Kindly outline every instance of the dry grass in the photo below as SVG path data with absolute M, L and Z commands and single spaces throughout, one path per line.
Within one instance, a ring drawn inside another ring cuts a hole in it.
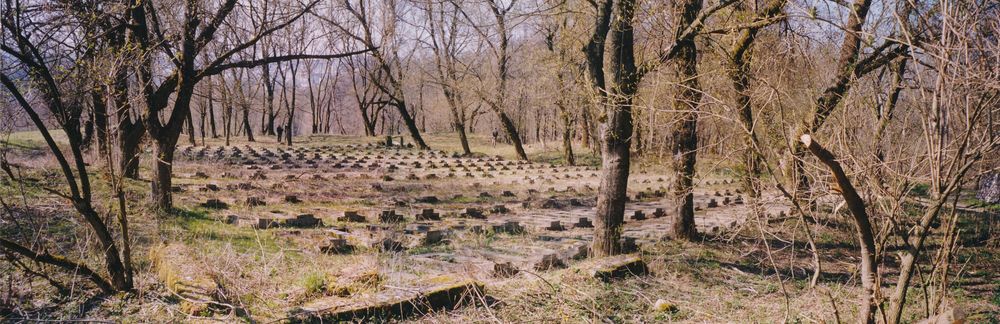
M 318 254 L 310 244 L 312 232 L 284 230 L 255 230 L 249 227 L 225 224 L 219 219 L 228 214 L 250 214 L 278 209 L 288 216 L 320 209 L 345 210 L 370 210 L 388 203 L 387 197 L 365 191 L 365 183 L 326 181 L 319 187 L 306 181 L 285 181 L 280 188 L 258 188 L 247 194 L 271 197 L 283 191 L 315 192 L 334 201 L 248 208 L 235 203 L 229 211 L 216 212 L 190 207 L 204 200 L 204 193 L 188 192 L 177 196 L 178 205 L 185 207 L 175 216 L 158 216 L 143 209 L 148 182 L 128 182 L 129 197 L 133 197 L 132 221 L 136 253 L 138 292 L 131 296 L 106 296 L 89 301 L 79 293 L 68 299 L 45 299 L 54 291 L 38 280 L 15 273 L 5 262 L 0 262 L 3 280 L 25 282 L 17 287 L 21 315 L 57 319 L 80 318 L 113 319 L 126 322 L 174 321 L 268 322 L 284 318 L 289 310 L 319 297 L 363 295 L 391 287 L 404 287 L 423 276 L 424 265 L 415 263 L 408 255 L 447 252 L 464 248 L 505 250 L 532 243 L 531 236 L 490 235 L 454 237 L 450 244 L 416 248 L 404 253 L 380 253 L 361 245 L 355 254 L 342 256 Z M 853 237 L 832 220 L 816 234 L 822 249 L 825 274 L 817 288 L 808 287 L 811 255 L 794 220 L 768 225 L 767 230 L 795 242 L 769 241 L 779 270 L 775 272 L 755 229 L 747 227 L 740 233 L 728 233 L 697 243 L 662 242 L 642 247 L 653 274 L 604 284 L 573 268 L 539 273 L 524 271 L 515 278 L 486 280 L 487 294 L 498 302 L 490 307 L 471 307 L 410 319 L 417 322 L 439 323 L 524 322 L 834 322 L 835 310 L 845 322 L 853 318 L 857 292 Z M 188 314 L 170 291 L 152 262 L 162 241 L 185 245 L 185 269 L 194 269 L 221 286 L 219 305 L 210 313 Z M 1000 313 L 1000 279 L 989 269 L 996 264 L 996 249 L 972 248 L 963 251 L 958 263 L 963 269 L 951 293 L 951 301 L 967 306 L 984 322 Z M 300 139 L 296 144 L 306 146 L 375 142 L 376 138 L 323 136 Z M 474 152 L 514 158 L 510 146 L 492 147 L 485 136 L 473 135 Z M 528 146 L 533 161 L 559 161 L 557 142 L 546 147 Z M 454 151 L 461 147 L 451 134 L 431 134 L 426 137 L 433 148 Z M 914 289 L 906 314 L 911 320 L 924 314 L 922 289 Z M 175 171 L 186 176 L 200 170 L 222 173 L 209 164 L 181 163 Z M 402 190 L 397 195 L 433 194 L 450 198 L 454 192 L 439 191 L 429 192 Z M 184 177 L 176 180 L 177 184 L 190 185 L 217 182 Z M 652 306 L 661 299 L 676 307 L 676 311 L 658 311 Z M 32 176 L 42 177 L 46 170 L 28 169 Z M 4 195 L 17 193 L 11 185 L 3 185 Z M 261 138 L 259 142 L 276 146 L 274 138 Z M 448 201 L 441 206 L 462 206 L 463 201 Z M 470 268 L 454 276 L 468 276 L 478 269 Z M 143 174 L 148 174 L 149 158 L 145 159 Z M 357 229 L 359 224 L 334 224 Z M 71 277 L 59 276 L 62 281 L 73 282 Z M 231 203 L 246 197 L 229 197 Z M 595 158 L 588 151 L 584 161 Z M 372 197 L 358 198 L 358 191 Z M 415 210 L 402 209 L 409 217 Z M 220 145 L 218 138 L 208 145 Z

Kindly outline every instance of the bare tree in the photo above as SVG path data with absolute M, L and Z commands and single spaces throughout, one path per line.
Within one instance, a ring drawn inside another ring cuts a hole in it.
M 466 132 L 469 110 L 464 100 L 460 84 L 462 80 L 459 69 L 459 55 L 466 49 L 460 37 L 460 5 L 455 1 L 447 2 L 427 1 L 422 4 L 425 13 L 430 41 L 426 42 L 432 50 L 434 62 L 434 71 L 432 75 L 435 81 L 441 88 L 451 114 L 451 119 L 454 130 L 458 133 L 460 142 L 463 150 L 463 154 L 468 155 L 472 153 Z
M 550 26 L 545 35 L 545 43 L 549 52 L 555 54 L 555 72 L 557 83 L 557 90 L 555 102 L 561 120 L 563 124 L 562 135 L 563 154 L 568 165 L 576 165 L 575 157 L 573 151 L 573 132 L 575 124 L 572 111 L 570 106 L 571 87 L 567 82 L 568 65 L 570 65 L 566 45 L 560 43 L 567 32 L 568 17 L 565 15 L 556 15 L 554 19 L 559 20 Z
M 871 0 L 858 0 L 852 4 L 844 30 L 844 35 L 838 56 L 836 74 L 831 82 L 815 102 L 815 111 L 809 115 L 803 123 L 797 127 L 796 138 L 802 135 L 817 132 L 851 88 L 854 80 L 858 77 L 866 74 L 886 64 L 905 52 L 907 47 L 894 41 L 886 41 L 879 47 L 874 49 L 872 54 L 861 59 L 863 31 L 871 4 Z M 806 197 L 809 186 L 808 177 L 804 172 L 802 159 L 807 151 L 801 142 L 793 139 L 792 144 L 792 173 L 795 178 L 796 195 L 801 199 Z
M 381 78 L 371 79 L 385 97 L 386 104 L 396 107 L 398 114 L 416 145 L 422 149 L 430 149 L 422 137 L 406 101 L 403 82 L 404 76 L 400 62 L 397 43 L 396 25 L 398 21 L 396 0 L 389 0 L 374 8 L 368 7 L 365 1 L 359 1 L 355 4 L 348 0 L 344 0 L 342 7 L 347 13 L 351 20 L 350 24 L 319 16 L 331 25 L 365 47 L 370 53 Z M 381 25 L 376 26 L 372 14 L 373 9 L 378 10 Z M 379 28 L 381 35 L 375 35 L 375 28 Z M 382 44 L 375 44 L 378 40 Z
M 122 243 L 117 242 L 110 228 L 95 207 L 91 178 L 82 148 L 83 136 L 80 129 L 85 102 L 91 93 L 76 90 L 89 82 L 85 69 L 74 62 L 87 62 L 89 54 L 78 40 L 60 44 L 61 39 L 53 37 L 57 33 L 64 33 L 69 37 L 80 36 L 68 29 L 60 28 L 57 21 L 46 20 L 45 16 L 51 12 L 33 10 L 28 11 L 18 3 L 7 1 L 0 8 L 2 32 L 0 49 L 8 59 L 0 68 L 0 82 L 42 135 L 45 143 L 57 161 L 67 190 L 44 188 L 49 192 L 65 200 L 85 222 L 97 239 L 108 278 L 81 262 L 50 253 L 45 250 L 40 251 L 6 238 L 0 238 L 0 248 L 9 253 L 31 259 L 86 278 L 104 292 L 128 291 L 133 289 L 132 271 L 125 210 L 121 210 L 119 219 L 123 237 Z M 51 134 L 40 114 L 22 89 L 38 93 L 37 101 L 53 115 L 56 123 L 65 134 L 69 147 L 60 147 Z M 12 181 L 18 181 L 8 162 L 3 160 L 0 167 Z M 58 64 L 59 68 L 53 69 L 51 64 Z M 24 76 L 15 79 L 11 75 Z M 71 153 L 64 153 L 67 148 Z
M 510 95 L 508 89 L 510 74 L 510 50 L 512 10 L 517 6 L 518 1 L 514 0 L 504 3 L 499 0 L 490 0 L 485 2 L 494 21 L 489 24 L 477 21 L 472 15 L 465 11 L 461 11 L 468 21 L 480 35 L 483 41 L 489 46 L 496 64 L 496 87 L 490 90 L 491 96 L 486 94 L 486 90 L 479 90 L 480 99 L 497 115 L 503 129 L 514 148 L 519 159 L 524 160 L 528 159 L 522 143 L 522 139 L 516 125 L 507 112 L 508 106 L 507 99 Z M 494 27 L 493 31 L 486 29 L 490 26 Z M 488 36 L 495 33 L 496 39 Z
M 307 54 L 297 53 L 250 60 L 233 61 L 237 54 L 251 48 L 261 40 L 297 21 L 316 5 L 317 1 L 310 2 L 299 8 L 290 8 L 284 17 L 263 23 L 247 41 L 233 44 L 214 44 L 217 32 L 233 11 L 237 4 L 236 0 L 225 0 L 209 13 L 210 19 L 203 20 L 198 17 L 210 10 L 197 1 L 187 0 L 183 7 L 183 14 L 178 21 L 167 24 L 157 13 L 159 9 L 151 1 L 140 1 L 131 7 L 130 22 L 130 34 L 135 47 L 145 52 L 137 69 L 137 73 L 145 103 L 144 121 L 149 134 L 155 142 L 156 165 L 151 197 L 157 209 L 168 211 L 172 208 L 171 184 L 172 166 L 176 144 L 183 122 L 190 110 L 190 105 L 195 85 L 206 77 L 234 68 L 252 68 L 267 64 L 305 59 L 331 59 L 354 55 L 359 53 L 331 54 Z M 157 52 L 165 55 L 174 66 L 162 79 L 154 77 L 154 62 L 152 58 Z M 196 59 L 200 55 L 206 55 L 205 49 L 213 46 L 219 46 L 221 55 Z M 164 37 L 164 31 L 167 27 L 180 38 L 176 40 Z M 198 62 L 206 62 L 199 68 Z M 167 118 L 161 121 L 161 115 Z
M 602 170 L 598 197 L 594 239 L 591 251 L 595 256 L 606 256 L 621 253 L 621 230 L 624 214 L 628 176 L 630 167 L 630 154 L 632 126 L 631 103 L 638 86 L 637 71 L 634 58 L 632 26 L 635 10 L 635 0 L 622 0 L 615 6 L 612 0 L 593 2 L 593 8 L 596 12 L 596 21 L 592 36 L 584 49 L 587 56 L 589 74 L 591 85 L 595 91 L 596 103 L 606 117 L 601 136 Z M 613 77 L 610 84 L 606 84 L 604 70 L 605 44 L 609 31 L 612 35 L 608 51 L 611 55 L 609 68 Z M 611 25 L 613 12 L 616 18 Z

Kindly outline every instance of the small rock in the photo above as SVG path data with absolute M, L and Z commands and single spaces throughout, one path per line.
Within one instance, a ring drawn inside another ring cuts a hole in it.
M 564 262 L 555 254 L 550 254 L 544 256 L 539 262 L 535 264 L 534 269 L 538 271 L 545 271 L 554 269 L 565 268 L 566 266 Z
M 509 278 L 514 276 L 518 274 L 519 270 L 510 262 L 503 263 L 498 263 L 494 264 L 493 276 L 499 278 Z
M 654 311 L 660 312 L 673 313 L 677 312 L 678 310 L 677 306 L 671 303 L 670 303 L 663 299 L 657 299 L 653 306 Z

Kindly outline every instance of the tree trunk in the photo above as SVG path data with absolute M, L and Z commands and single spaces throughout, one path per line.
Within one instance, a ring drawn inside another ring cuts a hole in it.
M 861 281 L 863 290 L 859 304 L 859 322 L 866 323 L 875 323 L 876 304 L 874 300 L 875 287 L 879 284 L 876 282 L 877 266 L 875 258 L 875 249 L 874 236 L 864 202 L 858 194 L 833 154 L 811 139 L 810 135 L 801 135 L 801 145 L 808 150 L 829 168 L 853 217 L 861 251 Z M 907 276 L 901 276 L 900 280 L 908 280 Z
M 574 166 L 576 165 L 572 144 L 573 145 L 572 127 L 573 129 L 572 121 L 568 114 L 564 110 L 563 115 L 564 127 L 562 136 L 564 152 L 564 155 L 567 161 L 567 165 Z
M 274 108 L 274 103 L 275 81 L 271 78 L 270 64 L 266 64 L 262 66 L 262 79 L 264 84 L 265 94 L 265 110 L 263 114 L 266 119 L 266 124 L 261 126 L 264 128 L 263 134 L 269 136 L 275 136 L 275 123 L 276 116 Z M 266 49 L 263 53 L 267 53 Z
M 121 167 L 123 176 L 132 179 L 139 179 L 139 174 L 138 176 L 140 157 L 140 145 L 145 134 L 145 125 L 139 121 L 131 122 L 126 114 L 125 119 L 120 121 L 119 140 L 119 149 L 121 153 Z
M 608 103 L 606 116 L 606 121 L 602 126 L 602 143 L 601 147 L 602 165 L 601 181 L 598 194 L 594 241 L 591 252 L 596 256 L 607 256 L 621 253 L 621 238 L 630 165 L 631 135 L 633 131 L 632 112 L 632 101 L 637 89 L 638 79 L 634 56 L 633 41 L 633 22 L 635 7 L 635 0 L 622 0 L 616 6 L 609 0 L 599 5 L 597 23 L 594 36 L 586 48 L 591 77 L 602 103 Z M 614 82 L 609 96 L 604 91 L 603 61 L 604 39 L 609 30 L 611 34 L 611 43 L 608 50 L 611 56 L 609 62 Z M 616 18 L 613 25 L 609 22 L 613 6 Z
M 243 127 L 245 132 L 247 136 L 247 140 L 250 142 L 255 142 L 251 125 L 249 117 L 249 104 L 243 102 Z
M 521 139 L 519 135 L 515 124 L 504 111 L 498 109 L 496 112 L 501 121 L 503 127 L 505 131 L 512 143 L 515 149 L 518 159 L 526 161 L 529 160 L 523 147 Z
M 91 91 L 93 106 L 93 112 L 94 125 L 96 133 L 96 138 L 98 142 L 98 152 L 102 155 L 108 152 L 108 124 L 107 101 L 106 93 L 99 88 Z
M 190 145 L 194 146 L 198 145 L 196 144 L 195 135 L 193 121 L 193 112 L 189 111 L 187 115 L 186 122 L 187 128 L 188 138 Z
M 101 220 L 101 216 L 92 207 L 89 202 L 84 202 L 78 209 L 84 214 L 85 218 L 94 230 L 98 238 L 101 243 L 108 272 L 111 278 L 111 285 L 118 291 L 131 291 L 133 288 L 133 283 L 131 279 L 131 275 L 127 272 L 114 239 L 108 229 L 105 223 Z
M 427 150 L 431 148 L 426 144 L 421 136 L 418 128 L 415 121 L 407 110 L 405 102 L 400 101 L 396 103 L 395 107 L 396 106 L 402 119 L 415 143 L 417 144 L 417 147 L 423 150 Z
M 363 120 L 365 135 L 371 137 L 375 136 L 375 121 L 368 117 L 366 110 L 362 110 L 361 115 Z
M 580 126 L 581 126 L 581 132 L 582 144 L 584 148 L 591 148 L 591 144 L 593 141 L 593 137 L 591 129 L 592 126 L 590 109 L 585 106 L 581 111 L 581 118 L 582 122 Z
M 297 73 L 298 62 L 294 62 L 290 64 L 291 70 L 291 85 L 292 83 L 290 98 L 291 103 L 288 107 L 288 113 L 286 125 L 284 132 L 285 132 L 285 137 L 286 145 L 291 146 L 292 144 L 294 117 L 296 108 Z
M 213 85 L 213 83 L 209 79 L 208 94 L 208 103 L 207 108 L 209 117 L 209 121 L 211 132 L 211 136 L 213 139 L 218 138 L 217 126 L 216 125 L 216 120 L 214 112 Z
M 128 94 L 128 70 L 122 69 L 116 73 L 112 96 L 119 125 L 118 126 L 119 130 L 117 143 L 121 154 L 119 165 L 123 176 L 130 179 L 138 179 L 139 164 L 140 156 L 140 145 L 146 132 L 145 125 L 142 120 L 133 121 L 131 111 Z
M 743 186 L 748 195 L 752 198 L 758 198 L 761 190 L 759 180 L 763 162 L 755 147 L 758 141 L 755 128 L 754 111 L 750 90 L 751 52 L 756 39 L 756 35 L 763 26 L 758 27 L 754 26 L 740 31 L 738 37 L 731 50 L 729 78 L 736 93 L 736 102 L 738 106 L 740 121 L 746 133 L 745 142 L 746 147 L 743 152 L 744 171 L 743 180 Z M 780 14 L 787 0 L 770 0 L 765 8 L 754 17 L 758 20 L 770 19 Z
M 841 46 L 838 59 L 838 70 L 833 82 L 816 101 L 815 110 L 803 124 L 799 126 L 796 132 L 796 139 L 802 135 L 814 133 L 822 126 L 826 119 L 839 104 L 845 94 L 850 90 L 852 80 L 856 77 L 855 70 L 861 48 L 862 32 L 872 0 L 857 0 L 852 7 L 852 13 L 848 15 L 848 21 L 845 27 L 844 40 Z M 794 180 L 796 195 L 800 199 L 808 199 L 808 194 L 810 183 L 805 171 L 803 160 L 808 151 L 800 141 L 793 140 L 791 152 L 792 156 L 791 167 Z
M 199 129 L 202 141 L 202 145 L 206 145 L 205 138 L 206 140 L 206 125 L 207 115 L 205 109 L 208 109 L 206 108 L 202 110 L 200 114 Z
M 459 137 L 462 147 L 463 151 L 463 155 L 467 156 L 472 154 L 471 147 L 470 147 L 466 131 L 466 127 L 464 123 L 456 123 L 455 126 L 456 130 L 458 133 Z
M 307 64 L 306 67 L 308 96 L 309 98 L 309 105 L 311 113 L 310 119 L 311 129 L 311 134 L 317 134 L 319 131 L 319 125 L 318 118 L 321 117 L 319 111 L 316 101 L 314 88 L 312 78 L 312 68 L 311 64 Z
M 693 185 L 698 145 L 697 128 L 698 110 L 702 97 L 702 93 L 698 79 L 697 62 L 697 48 L 693 39 L 680 39 L 678 46 L 678 54 L 675 60 L 675 64 L 680 75 L 680 83 L 679 96 L 673 102 L 674 109 L 680 112 L 680 122 L 676 123 L 671 133 L 671 149 L 672 157 L 671 164 L 674 172 L 676 173 L 670 199 L 675 209 L 672 234 L 676 239 L 687 240 L 695 240 L 697 235 L 694 218 Z M 701 10 L 702 2 L 698 0 L 687 0 L 677 7 L 675 15 L 680 26 L 690 26 Z
M 172 138 L 168 135 L 160 138 L 155 138 L 155 152 L 156 160 L 154 170 L 154 175 L 151 185 L 152 204 L 159 210 L 164 212 L 168 212 L 172 210 L 172 173 L 173 159 L 176 146 L 176 137 Z
M 224 98 L 223 103 L 224 104 L 223 115 L 225 144 L 225 146 L 229 146 L 231 141 L 232 119 L 232 110 L 231 102 Z

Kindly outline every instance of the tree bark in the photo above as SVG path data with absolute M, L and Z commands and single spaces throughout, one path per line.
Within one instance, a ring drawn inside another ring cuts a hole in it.
M 285 132 L 285 139 L 286 145 L 290 146 L 292 145 L 293 131 L 294 118 L 296 107 L 297 76 L 298 62 L 290 62 L 291 78 L 291 83 L 290 104 L 288 107 L 288 113 L 286 125 L 284 132 Z
M 255 142 L 249 116 L 250 111 L 249 107 L 249 103 L 245 102 L 242 102 L 243 108 L 243 127 L 249 142 Z
M 758 141 L 755 127 L 754 114 L 754 107 L 750 91 L 750 81 L 752 50 L 759 30 L 768 25 L 760 25 L 744 29 L 737 35 L 737 39 L 730 51 L 731 55 L 728 62 L 730 66 L 728 75 L 736 94 L 736 102 L 738 106 L 740 121 L 746 133 L 745 142 L 746 147 L 743 152 L 744 173 L 743 178 L 743 187 L 750 198 L 758 198 L 761 190 L 759 182 L 761 171 L 762 160 L 754 147 Z M 771 19 L 780 14 L 787 0 L 770 0 L 763 9 L 754 17 L 755 21 L 765 21 Z
M 493 102 L 489 104 L 497 114 L 502 124 L 504 130 L 510 139 L 520 160 L 528 161 L 528 158 L 522 144 L 522 140 L 516 126 L 505 111 L 505 100 L 507 96 L 508 66 L 509 55 L 508 51 L 509 41 L 509 37 L 506 22 L 506 9 L 501 8 L 499 4 L 494 1 L 488 1 L 497 23 L 497 29 L 499 41 L 497 52 L 497 71 L 499 76 L 497 94 Z
M 266 124 L 261 126 L 264 127 L 263 134 L 267 136 L 275 136 L 275 123 L 276 115 L 274 105 L 275 80 L 271 77 L 270 64 L 266 64 L 262 66 L 262 79 L 264 84 L 265 96 L 265 110 L 263 115 L 266 119 Z M 267 50 L 262 52 L 267 55 Z
M 195 134 L 193 122 L 193 112 L 189 110 L 188 115 L 187 113 L 186 121 L 189 144 L 193 146 L 196 146 Z
M 511 141 L 517 155 L 520 160 L 528 161 L 528 159 L 525 151 L 523 147 L 521 139 L 517 130 L 516 126 L 511 118 L 505 112 L 501 110 L 496 110 L 497 113 L 503 127 L 503 128 Z
M 151 186 L 152 203 L 161 211 L 167 212 L 172 209 L 172 164 L 175 150 L 176 140 L 172 141 L 168 138 L 156 138 L 155 143 L 155 149 L 154 153 L 156 157 L 154 172 L 154 176 Z
M 401 100 L 396 102 L 395 106 L 396 106 L 398 111 L 413 140 L 417 145 L 417 147 L 423 150 L 431 149 L 424 141 L 417 126 L 415 121 L 410 114 L 406 108 L 406 104 Z
M 95 132 L 98 143 L 98 152 L 102 155 L 108 152 L 108 148 L 109 140 L 108 136 L 109 132 L 108 125 L 107 98 L 106 93 L 99 87 L 91 92 L 93 107 L 92 106 Z
M 111 95 L 113 100 L 118 121 L 118 137 L 117 141 L 118 149 L 121 155 L 119 165 L 123 176 L 130 179 L 139 179 L 140 145 L 146 133 L 145 125 L 141 119 L 137 118 L 133 122 L 132 109 L 128 96 L 128 70 L 122 69 L 116 73 Z
M 602 126 L 601 137 L 602 172 L 598 196 L 594 240 L 591 252 L 596 256 L 607 256 L 621 253 L 621 237 L 630 165 L 631 136 L 633 132 L 632 109 L 632 101 L 637 89 L 639 78 L 634 58 L 633 23 L 636 5 L 635 0 L 621 0 L 616 6 L 609 0 L 598 4 L 598 16 L 594 34 L 586 49 L 591 75 L 591 81 L 598 91 L 599 102 L 607 103 L 605 122 Z M 613 76 L 609 95 L 605 94 L 603 68 L 603 42 L 610 31 L 611 41 L 608 50 L 611 56 L 608 63 Z M 611 22 L 612 6 L 616 18 Z
M 219 137 L 218 135 L 214 110 L 213 87 L 213 83 L 209 79 L 208 94 L 208 103 L 207 108 L 209 117 L 209 121 L 211 132 L 211 137 L 214 139 Z
M 796 132 L 798 137 L 818 131 L 828 117 L 839 104 L 843 97 L 851 89 L 851 82 L 855 76 L 855 70 L 861 48 L 862 32 L 872 0 L 856 0 L 852 6 L 845 29 L 843 42 L 840 49 L 838 60 L 838 70 L 832 85 L 826 88 L 823 93 L 816 101 L 815 111 L 798 128 Z M 798 141 L 793 140 L 791 153 L 792 153 L 791 169 L 794 180 L 796 195 L 801 199 L 808 199 L 808 193 L 810 185 L 808 177 L 805 173 L 804 162 L 803 160 L 808 150 Z
M 564 126 L 562 134 L 563 149 L 567 164 L 575 167 L 576 163 L 573 151 L 573 137 L 572 133 L 573 125 L 572 120 L 566 108 L 564 107 L 561 112 L 562 117 Z
M 824 164 L 828 166 L 853 217 L 861 251 L 861 280 L 863 291 L 859 303 L 859 321 L 863 323 L 875 323 L 875 314 L 876 304 L 874 300 L 875 287 L 879 284 L 876 282 L 877 266 L 875 259 L 875 247 L 874 236 L 864 202 L 853 186 L 833 154 L 828 151 L 812 139 L 810 135 L 806 134 L 800 137 L 802 145 Z
M 158 118 L 146 118 L 147 126 L 155 143 L 154 152 L 156 158 L 154 170 L 154 176 L 151 183 L 152 188 L 151 193 L 152 203 L 154 207 L 163 212 L 169 212 L 173 211 L 172 198 L 172 167 L 174 163 L 174 156 L 182 122 L 172 118 L 164 125 L 160 124 Z M 175 99 L 173 108 L 175 113 L 180 110 L 181 115 L 173 115 L 182 117 L 185 112 L 190 110 L 190 104 L 193 93 L 194 83 L 188 83 L 180 86 Z
M 127 178 L 134 179 L 140 179 L 138 174 L 141 150 L 140 145 L 145 135 L 145 125 L 140 121 L 130 121 L 127 113 L 121 117 L 119 128 L 119 149 L 121 153 L 121 167 L 123 175 Z
M 201 134 L 202 145 L 206 145 L 205 138 L 206 140 L 206 126 L 207 114 L 206 109 L 207 109 L 204 105 L 203 108 L 200 113 L 199 124 L 199 128 L 200 136 Z
M 678 121 L 671 132 L 671 166 L 676 174 L 670 199 L 675 209 L 673 216 L 672 235 L 677 239 L 692 241 L 698 236 L 694 218 L 693 181 L 697 156 L 698 141 L 697 130 L 698 111 L 702 95 L 701 87 L 698 80 L 697 61 L 697 49 L 693 38 L 679 39 L 678 53 L 674 61 L 681 78 L 678 97 L 673 102 L 674 110 L 681 112 Z M 690 26 L 701 10 L 703 3 L 699 0 L 686 0 L 674 10 L 679 26 Z M 679 27 L 678 36 L 683 31 Z
M 591 113 L 589 108 L 585 104 L 581 110 L 581 118 L 582 122 L 580 126 L 581 126 L 581 132 L 582 144 L 584 148 L 590 148 L 592 147 L 591 143 L 596 141 L 593 140 L 592 130 Z

